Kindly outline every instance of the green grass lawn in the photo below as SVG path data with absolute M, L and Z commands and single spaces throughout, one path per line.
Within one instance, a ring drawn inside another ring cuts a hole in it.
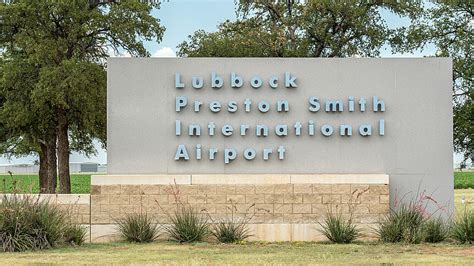
M 268 264 L 276 264 L 280 265 L 297 264 L 303 265 L 332 263 L 337 264 L 370 264 L 393 263 L 397 264 L 434 263 L 438 265 L 455 264 L 471 265 L 474 260 L 474 247 L 450 244 L 441 244 L 431 245 L 427 244 L 413 245 L 364 243 L 343 245 L 316 243 L 304 243 L 300 242 L 286 243 L 249 243 L 241 245 L 222 245 L 202 243 L 194 244 L 179 244 L 167 242 L 156 242 L 149 244 L 131 244 L 121 243 L 99 244 L 89 244 L 79 247 L 70 247 L 44 251 L 0 254 L 0 260 L 3 265 L 32 264 L 78 263 L 83 264 L 142 264 L 146 263 L 155 264 L 237 264 L 241 265 Z
M 461 189 L 470 188 L 474 189 L 474 171 L 465 171 L 461 172 L 454 172 L 454 188 L 457 189 Z
M 11 177 L 8 175 L 0 175 L 0 191 L 4 193 L 10 193 L 14 192 L 21 193 L 39 193 L 39 184 L 38 175 L 14 175 Z M 90 193 L 90 186 L 91 174 L 71 174 L 71 187 L 72 193 L 83 194 Z

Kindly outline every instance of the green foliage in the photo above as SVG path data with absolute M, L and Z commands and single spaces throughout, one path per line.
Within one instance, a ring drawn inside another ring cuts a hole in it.
M 121 236 L 125 241 L 130 242 L 144 243 L 148 243 L 152 242 L 158 238 L 160 229 L 157 223 L 153 221 L 153 218 L 146 214 L 140 213 L 136 213 L 132 214 L 128 214 L 123 217 L 116 220 L 117 225 Z
M 205 215 L 199 213 L 196 209 L 191 206 L 181 204 L 177 206 L 177 208 L 174 213 L 170 215 L 171 224 L 165 228 L 171 240 L 173 240 L 182 243 L 198 242 L 203 240 L 209 235 L 210 231 L 210 227 L 207 219 Z
M 216 222 L 218 223 L 213 224 L 211 230 L 211 234 L 216 238 L 218 242 L 223 243 L 235 243 L 240 242 L 245 240 L 251 236 L 248 226 L 248 223 L 242 221 L 226 220 L 221 221 Z
M 0 153 L 11 155 L 39 154 L 40 161 L 45 161 L 44 155 L 48 155 L 51 163 L 56 161 L 56 150 L 61 182 L 61 191 L 65 193 L 70 192 L 68 168 L 69 151 L 79 151 L 89 155 L 96 152 L 92 142 L 96 138 L 106 147 L 106 59 L 112 53 L 127 52 L 134 56 L 150 56 L 143 45 L 144 41 L 161 41 L 164 30 L 158 20 L 150 15 L 152 8 L 159 8 L 159 2 L 133 1 L 99 1 L 95 4 L 91 1 L 71 1 L 15 0 L 0 3 L 0 47 L 1 55 L 0 66 L 2 70 L 0 75 Z M 56 165 L 39 164 L 50 170 L 47 177 L 50 181 L 55 179 Z M 55 186 L 48 191 L 54 193 Z
M 70 223 L 68 224 L 67 224 L 64 230 L 63 237 L 65 243 L 73 245 L 81 245 L 85 242 L 87 233 L 86 228 L 85 228 L 79 224 L 74 223 Z
M 36 198 L 25 196 L 12 195 L 8 197 L 4 196 L 0 205 L 0 244 L 3 251 L 8 252 L 22 251 L 52 248 L 67 241 L 74 240 L 76 245 L 83 242 L 84 237 L 78 239 L 77 232 L 75 237 L 71 237 L 71 232 L 76 229 L 70 224 L 71 218 L 68 213 L 60 209 L 55 205 L 50 204 L 46 201 L 41 201 L 40 198 Z
M 405 42 L 401 44 L 398 50 L 404 52 L 410 52 L 417 49 L 425 49 L 429 47 L 435 46 L 437 50 L 434 56 L 443 57 L 450 57 L 453 61 L 453 86 L 454 118 L 453 122 L 454 130 L 454 146 L 456 151 L 464 154 L 465 159 L 474 159 L 474 105 L 473 101 L 474 97 L 473 83 L 474 71 L 474 28 L 473 19 L 474 1 L 435 1 L 430 4 L 418 18 L 408 27 L 407 31 L 408 37 Z
M 474 242 L 474 213 L 473 211 L 469 211 L 465 209 L 462 215 L 454 224 L 452 232 L 452 237 L 456 240 L 462 244 L 473 244 Z
M 5 193 L 31 193 L 35 194 L 40 192 L 39 188 L 38 175 L 34 174 L 30 175 L 12 175 L 11 177 L 8 175 L 0 175 L 0 192 Z M 90 186 L 91 174 L 71 174 L 71 189 L 72 193 L 79 194 L 86 194 L 90 193 Z
M 454 175 L 454 188 L 457 189 L 462 189 L 473 188 L 474 190 L 474 172 L 455 172 Z
M 382 242 L 391 243 L 403 242 L 406 243 L 420 243 L 423 239 L 423 228 L 425 220 L 423 212 L 412 203 L 405 204 L 402 204 L 395 209 L 391 209 L 389 214 L 384 216 L 379 220 L 376 232 Z
M 451 229 L 451 225 L 449 221 L 446 221 L 441 218 L 431 218 L 427 220 L 426 220 L 423 226 L 423 231 L 424 241 L 430 243 L 438 243 L 443 241 L 449 237 Z
M 322 229 L 318 230 L 333 243 L 338 243 L 345 244 L 352 243 L 360 235 L 360 231 L 354 223 L 351 217 L 347 218 L 340 213 L 336 213 L 328 211 L 324 217 L 323 221 L 319 223 Z
M 186 41 L 180 44 L 178 54 L 182 56 L 201 57 L 345 57 L 356 55 L 367 56 L 378 56 L 381 47 L 392 39 L 400 37 L 397 30 L 389 28 L 380 14 L 382 10 L 404 17 L 414 18 L 422 8 L 419 2 L 412 1 L 391 2 L 387 1 L 261 1 L 242 0 L 237 2 L 237 18 L 235 22 L 227 21 L 219 25 L 217 31 L 209 33 L 199 29 Z
M 223 243 L 235 243 L 240 242 L 245 240 L 251 236 L 250 231 L 248 227 L 248 222 L 252 219 L 253 215 L 249 216 L 249 210 L 255 207 L 255 204 L 253 204 L 247 209 L 245 214 L 241 217 L 237 217 L 235 214 L 236 208 L 235 204 L 233 202 L 229 208 L 231 211 L 230 215 L 220 220 L 216 221 L 212 221 L 211 230 L 211 234 L 215 237 L 218 242 Z

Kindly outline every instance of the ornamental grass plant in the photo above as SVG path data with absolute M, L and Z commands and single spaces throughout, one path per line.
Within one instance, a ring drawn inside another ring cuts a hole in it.
M 37 197 L 14 195 L 4 195 L 0 204 L 0 240 L 1 250 L 5 252 L 11 252 L 48 249 L 61 245 L 73 243 L 78 245 L 84 242 L 85 237 L 85 233 L 84 229 L 77 225 L 73 225 L 71 214 L 46 200 L 42 200 L 40 195 Z
M 152 217 L 145 213 L 134 213 L 132 214 L 127 214 L 123 217 L 116 219 L 118 230 L 122 239 L 128 242 L 143 243 L 149 243 L 155 241 L 159 237 L 160 233 L 160 226 L 156 223 Z

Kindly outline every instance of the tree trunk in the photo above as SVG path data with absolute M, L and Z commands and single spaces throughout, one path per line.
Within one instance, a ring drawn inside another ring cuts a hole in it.
M 47 146 L 44 144 L 40 144 L 39 161 L 39 185 L 40 193 L 48 193 L 49 189 L 48 184 L 48 171 L 47 150 Z
M 46 193 L 48 193 L 52 194 L 56 193 L 57 181 L 57 164 L 56 143 L 56 136 L 54 133 L 49 140 L 48 140 L 46 149 L 47 151 L 47 162 L 48 166 L 47 171 L 47 181 L 48 189 Z
M 58 112 L 57 143 L 58 163 L 60 186 L 60 193 L 67 194 L 71 193 L 71 188 L 69 168 L 69 157 L 70 153 L 68 135 L 68 123 L 66 115 L 66 111 L 64 109 L 60 109 Z

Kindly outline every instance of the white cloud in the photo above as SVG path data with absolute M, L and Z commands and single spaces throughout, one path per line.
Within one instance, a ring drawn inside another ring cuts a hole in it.
M 172 48 L 168 47 L 164 47 L 159 49 L 151 56 L 154 57 L 176 57 L 176 53 L 175 52 Z

